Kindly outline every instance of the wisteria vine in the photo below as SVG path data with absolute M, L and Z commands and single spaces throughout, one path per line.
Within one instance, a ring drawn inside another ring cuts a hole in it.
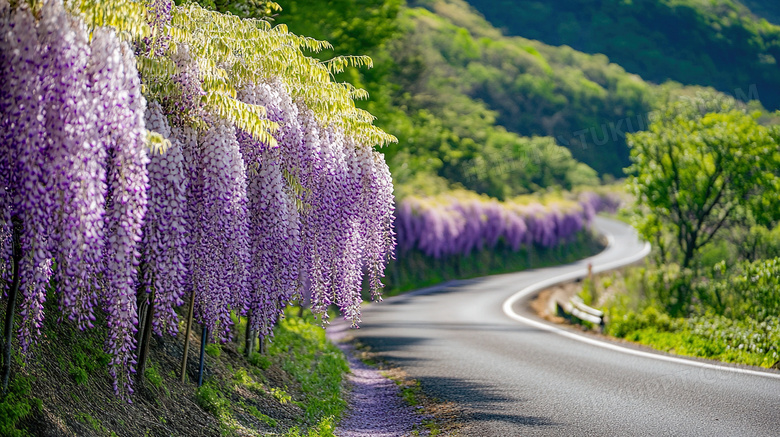
M 154 311 L 152 323 L 155 333 L 161 335 L 164 331 L 175 336 L 178 331 L 178 317 L 174 309 L 183 304 L 189 254 L 187 216 L 187 186 L 188 180 L 185 175 L 185 164 L 181 144 L 178 139 L 172 136 L 171 130 L 159 104 L 154 101 L 147 110 L 146 119 L 147 128 L 160 134 L 171 142 L 165 151 L 153 151 L 150 155 L 150 161 L 147 167 L 149 176 L 148 209 L 143 230 L 142 273 L 145 291 L 151 295 L 154 291 Z
M 93 326 L 95 305 L 100 301 L 106 313 L 110 332 L 106 347 L 113 357 L 110 368 L 117 384 L 131 392 L 129 380 L 120 384 L 120 376 L 133 372 L 134 331 L 137 320 L 135 305 L 137 250 L 146 203 L 147 188 L 144 113 L 145 105 L 132 51 L 110 29 L 95 29 L 90 43 L 86 26 L 63 9 L 61 2 L 44 3 L 37 22 L 24 4 L 12 12 L 2 7 L 3 53 L 2 114 L 4 198 L 3 202 L 5 222 L 15 223 L 18 228 L 23 256 L 20 272 L 22 325 L 19 331 L 22 353 L 39 337 L 44 315 L 43 304 L 52 277 L 56 279 L 62 313 L 82 327 Z
M 236 68 L 222 70 L 197 58 L 196 39 L 169 32 L 172 16 L 183 11 L 197 17 L 205 12 L 191 6 L 178 10 L 167 0 L 146 3 L 146 22 L 150 31 L 129 45 L 113 27 L 87 26 L 55 0 L 36 4 L 34 14 L 25 1 L 12 8 L 6 0 L 0 0 L 0 183 L 0 272 L 8 285 L 15 261 L 19 262 L 20 351 L 25 355 L 41 333 L 46 296 L 57 296 L 61 313 L 82 329 L 94 326 L 97 311 L 102 311 L 109 329 L 106 344 L 115 391 L 129 400 L 135 370 L 139 299 L 152 299 L 151 326 L 157 335 L 178 333 L 177 309 L 191 291 L 197 320 L 217 340 L 228 341 L 233 315 L 249 315 L 251 329 L 262 337 L 268 336 L 289 301 L 307 296 L 314 312 L 327 319 L 327 306 L 335 303 L 353 324 L 359 322 L 362 280 L 367 273 L 373 297 L 379 298 L 384 268 L 395 247 L 393 188 L 388 166 L 372 146 L 392 138 L 370 125 L 352 103 L 351 88 L 329 82 L 328 68 L 299 59 L 298 72 L 285 79 L 286 66 L 258 81 L 225 80 L 223 71 L 249 71 Z M 291 41 L 299 45 L 320 44 L 282 31 L 267 31 L 288 56 Z M 316 79 L 323 95 L 338 100 L 331 115 L 305 80 Z M 228 87 L 244 83 L 234 101 Z M 149 130 L 167 141 L 153 146 Z M 252 118 L 264 108 L 266 116 L 258 122 Z M 21 257 L 15 258 L 14 241 L 18 241 Z M 150 93 L 149 105 L 141 90 Z M 281 67 L 286 58 L 274 60 Z
M 234 128 L 220 120 L 215 120 L 207 131 L 199 137 L 196 148 L 185 155 L 190 172 L 191 186 L 188 200 L 192 243 L 190 255 L 190 270 L 191 286 L 195 290 L 196 314 L 200 322 L 214 335 L 226 342 L 232 321 L 230 317 L 231 310 L 242 314 L 247 301 L 247 269 L 249 265 L 249 252 L 246 175 Z
M 459 197 L 451 195 L 432 198 L 408 197 L 399 204 L 397 224 L 398 250 L 402 253 L 411 250 L 418 250 L 426 255 L 437 259 L 457 255 L 466 256 L 476 251 L 495 249 L 500 242 L 515 252 L 526 246 L 552 247 L 571 240 L 591 222 L 596 213 L 603 211 L 615 212 L 620 203 L 620 198 L 610 193 L 602 194 L 589 191 L 580 194 L 576 200 L 556 202 L 546 205 L 538 203 L 522 204 L 509 201 L 504 202 L 468 195 Z

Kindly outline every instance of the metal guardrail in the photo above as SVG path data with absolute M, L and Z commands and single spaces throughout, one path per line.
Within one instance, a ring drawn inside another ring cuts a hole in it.
M 604 326 L 604 312 L 586 305 L 579 296 L 574 296 L 564 303 L 556 302 L 556 311 L 558 315 L 572 321 L 576 319 L 580 321 L 586 321 L 595 325 L 602 327 Z

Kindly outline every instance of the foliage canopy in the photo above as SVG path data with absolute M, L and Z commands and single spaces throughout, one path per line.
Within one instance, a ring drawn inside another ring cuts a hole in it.
M 757 114 L 748 114 L 736 107 L 733 101 L 720 99 L 712 95 L 703 95 L 698 98 L 673 104 L 659 115 L 647 131 L 629 135 L 632 165 L 628 170 L 632 175 L 629 179 L 629 188 L 637 198 L 638 206 L 647 210 L 638 223 L 640 232 L 658 248 L 663 262 L 677 262 L 683 270 L 696 269 L 699 251 L 729 226 L 738 224 L 747 217 L 757 217 L 765 221 L 776 220 L 780 182 L 778 171 L 780 167 L 780 128 L 761 126 L 757 121 Z M 687 303 L 689 291 L 681 291 L 680 305 Z M 687 290 L 683 283 L 681 290 Z

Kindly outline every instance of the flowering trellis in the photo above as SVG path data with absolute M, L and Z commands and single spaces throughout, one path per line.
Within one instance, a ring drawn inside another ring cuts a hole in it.
M 232 326 L 231 313 L 249 316 L 251 330 L 267 337 L 286 304 L 307 289 L 315 312 L 325 319 L 327 306 L 335 303 L 353 324 L 359 321 L 360 290 L 364 272 L 368 273 L 373 295 L 378 296 L 385 264 L 394 249 L 392 184 L 386 163 L 373 147 L 395 139 L 372 125 L 372 116 L 356 108 L 353 101 L 365 93 L 332 80 L 332 73 L 347 66 L 370 64 L 366 57 L 339 58 L 327 64 L 304 56 L 301 49 L 318 50 L 329 44 L 291 34 L 285 27 L 208 12 L 194 5 L 175 7 L 167 0 L 69 3 L 75 10 L 66 10 L 59 0 L 48 0 L 30 10 L 25 1 L 15 8 L 0 0 L 0 146 L 2 274 L 8 283 L 10 318 L 18 290 L 22 323 L 18 333 L 23 354 L 36 340 L 44 317 L 43 304 L 52 283 L 63 314 L 83 328 L 92 327 L 97 307 L 106 313 L 109 335 L 106 344 L 116 391 L 126 397 L 131 391 L 140 303 L 145 302 L 145 316 L 155 333 L 177 333 L 178 319 L 175 310 L 191 294 L 196 318 L 215 339 L 226 340 Z

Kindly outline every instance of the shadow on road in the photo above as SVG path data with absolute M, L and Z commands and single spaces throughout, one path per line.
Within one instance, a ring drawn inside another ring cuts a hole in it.
M 494 387 L 479 380 L 466 380 L 443 377 L 422 377 L 419 381 L 424 392 L 430 396 L 454 402 L 464 409 L 461 419 L 464 423 L 489 422 L 511 424 L 532 427 L 553 427 L 562 425 L 547 417 L 523 415 L 517 408 L 518 403 L 523 403 L 529 401 L 525 399 L 519 399 L 515 397 L 507 397 L 502 387 Z M 484 428 L 478 424 L 476 428 Z
M 521 325 L 506 323 L 499 324 L 497 323 L 452 323 L 422 322 L 414 323 L 406 322 L 401 325 L 394 323 L 376 323 L 366 322 L 361 326 L 373 329 L 417 329 L 432 330 L 455 331 L 484 331 L 507 332 L 516 333 L 520 332 L 529 333 L 539 333 L 544 334 L 545 332 L 537 328 Z M 372 338 L 379 338 L 381 337 L 361 336 L 361 340 Z
M 478 429 L 487 429 L 483 424 L 492 423 L 487 428 L 497 427 L 502 428 L 500 424 L 530 427 L 555 427 L 563 425 L 547 417 L 523 415 L 518 405 L 529 401 L 526 399 L 521 399 L 508 392 L 506 386 L 496 386 L 477 379 L 479 375 L 475 374 L 475 379 L 462 379 L 446 377 L 420 377 L 419 381 L 424 393 L 433 398 L 445 399 L 453 402 L 463 410 L 459 420 Z M 385 337 L 381 336 L 361 336 L 359 341 L 378 354 L 383 360 L 403 368 L 421 365 L 422 359 L 416 356 L 403 355 L 403 351 L 409 351 L 411 346 L 418 346 L 432 340 L 426 337 L 402 336 Z M 441 329 L 474 329 L 473 325 L 446 324 L 437 327 Z M 481 329 L 499 329 L 504 330 L 505 326 L 486 324 Z M 529 331 L 537 331 L 530 328 Z

